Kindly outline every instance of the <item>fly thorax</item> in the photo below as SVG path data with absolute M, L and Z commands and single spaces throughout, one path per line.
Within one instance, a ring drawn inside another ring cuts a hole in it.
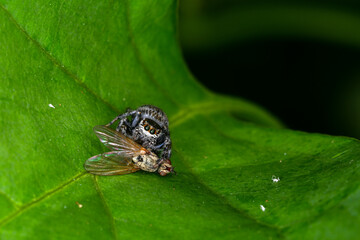
M 155 172 L 158 169 L 159 165 L 157 159 L 158 161 L 158 157 L 154 154 L 145 154 L 143 155 L 139 155 L 132 158 L 134 159 L 132 159 L 135 165 L 139 167 L 141 169 L 145 171 L 151 172 Z

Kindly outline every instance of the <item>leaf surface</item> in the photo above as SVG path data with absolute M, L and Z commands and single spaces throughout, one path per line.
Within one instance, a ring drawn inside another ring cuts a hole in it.
M 359 176 L 359 141 L 349 138 L 310 134 L 283 129 L 276 119 L 260 108 L 243 100 L 213 94 L 196 82 L 185 66 L 177 43 L 176 28 L 177 3 L 173 1 L 46 1 L 1 1 L 0 18 L 1 143 L 0 208 L 0 239 L 23 239 L 35 236 L 40 239 L 120 239 L 155 238 L 194 239 L 213 238 L 230 239 L 333 238 L 358 236 L 360 203 Z M 172 161 L 179 175 L 163 177 L 153 173 L 139 172 L 123 176 L 97 177 L 84 172 L 83 165 L 86 159 L 106 150 L 92 132 L 93 126 L 106 123 L 129 107 L 135 108 L 143 104 L 152 104 L 160 107 L 168 114 L 173 143 Z

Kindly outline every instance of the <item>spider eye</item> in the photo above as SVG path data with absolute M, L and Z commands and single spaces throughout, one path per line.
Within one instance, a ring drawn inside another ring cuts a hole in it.
M 151 129 L 150 132 L 152 134 L 156 133 L 155 132 L 155 129 Z
M 151 128 L 149 127 L 151 126 L 147 125 L 143 128 L 147 131 Z

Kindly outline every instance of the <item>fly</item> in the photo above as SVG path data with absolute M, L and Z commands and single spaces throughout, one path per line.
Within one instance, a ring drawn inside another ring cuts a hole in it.
M 135 172 L 141 170 L 152 172 L 157 172 L 162 176 L 164 176 L 171 172 L 175 173 L 171 164 L 170 160 L 161 160 L 156 154 L 140 145 L 130 138 L 117 131 L 107 126 L 100 125 L 93 128 L 96 135 L 104 145 L 112 151 L 96 155 L 86 160 L 84 167 L 89 173 L 97 175 L 121 175 Z

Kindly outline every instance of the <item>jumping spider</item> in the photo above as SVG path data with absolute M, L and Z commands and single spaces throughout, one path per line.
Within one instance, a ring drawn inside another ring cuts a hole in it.
M 159 156 L 159 164 L 163 163 L 164 161 L 168 161 L 171 167 L 170 157 L 171 155 L 171 142 L 169 130 L 169 124 L 168 119 L 166 115 L 160 108 L 150 105 L 144 105 L 135 110 L 129 110 L 125 113 L 118 116 L 105 126 L 109 126 L 113 124 L 119 119 L 119 122 L 116 131 L 120 132 L 127 137 L 132 139 L 139 144 L 155 153 Z M 167 169 L 172 172 L 173 172 L 173 169 Z

